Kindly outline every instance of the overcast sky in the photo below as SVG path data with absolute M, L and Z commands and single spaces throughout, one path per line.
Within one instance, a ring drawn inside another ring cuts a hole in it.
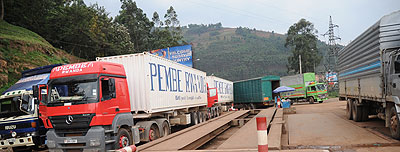
M 224 27 L 240 27 L 238 26 L 253 28 L 266 31 L 274 31 L 277 33 L 286 33 L 289 27 L 298 21 L 303 18 L 312 22 L 318 31 L 319 39 L 323 41 L 327 41 L 327 37 L 320 36 L 328 30 L 329 16 L 332 16 L 333 23 L 339 25 L 339 29 L 335 29 L 335 35 L 339 35 L 341 39 L 338 43 L 346 45 L 347 44 L 376 22 L 383 16 L 392 12 L 400 10 L 400 0 L 305 0 L 137 0 L 136 3 L 146 14 L 150 20 L 154 11 L 156 11 L 163 17 L 169 7 L 173 6 L 178 15 L 178 19 L 183 26 L 189 24 L 207 24 L 221 22 Z M 121 3 L 119 0 L 83 0 L 89 5 L 97 2 L 100 6 L 104 6 L 111 16 L 115 16 L 119 14 Z

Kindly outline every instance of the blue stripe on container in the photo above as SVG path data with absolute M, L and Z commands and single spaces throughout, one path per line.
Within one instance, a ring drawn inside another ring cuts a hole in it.
M 375 68 L 380 67 L 381 64 L 380 61 L 376 61 L 378 62 L 375 62 L 369 65 L 355 69 L 351 71 L 345 72 L 341 74 L 338 75 L 340 76 L 344 76 L 360 72 L 371 69 Z

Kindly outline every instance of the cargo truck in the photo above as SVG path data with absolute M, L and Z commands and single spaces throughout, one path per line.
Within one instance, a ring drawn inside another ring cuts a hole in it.
M 280 94 L 274 93 L 272 91 L 280 86 L 280 76 L 270 75 L 266 76 L 255 78 L 245 80 L 235 81 L 233 85 L 234 85 L 234 104 L 235 108 L 243 109 L 252 109 L 261 107 L 266 106 L 271 106 L 275 104 L 274 98 Z
M 59 64 L 55 65 L 52 65 L 40 67 L 22 72 L 22 78 L 0 95 L 0 149 L 11 148 L 15 151 L 23 151 L 40 148 L 45 146 L 45 138 L 46 130 L 42 122 L 39 118 L 39 101 L 41 97 L 34 95 L 32 90 L 33 86 L 42 85 L 46 85 L 52 68 L 61 65 Z
M 214 76 L 207 76 L 206 79 L 207 83 L 210 88 L 215 88 L 217 89 L 218 97 L 218 102 L 216 103 L 216 107 L 220 107 L 222 111 L 226 111 L 232 106 L 233 100 L 233 82 L 225 79 Z
M 346 111 L 347 118 L 356 121 L 367 121 L 370 115 L 375 115 L 385 121 L 385 126 L 390 128 L 390 131 L 393 138 L 400 139 L 400 126 L 399 122 L 400 110 L 400 34 L 400 10 L 383 17 L 377 22 L 365 31 L 348 45 L 338 52 L 339 82 L 339 99 L 347 101 Z
M 324 83 L 318 83 L 316 82 L 315 73 L 303 73 L 305 74 L 300 74 L 289 76 L 281 77 L 281 85 L 284 86 L 291 87 L 297 90 L 294 91 L 286 92 L 281 93 L 282 98 L 286 99 L 290 99 L 291 103 L 303 101 L 308 101 L 311 105 L 315 102 L 317 102 L 321 103 L 325 100 L 326 100 L 328 96 L 326 87 Z
M 45 127 L 50 129 L 47 133 L 47 145 L 50 151 L 76 150 L 91 151 L 101 151 L 116 149 L 141 142 L 151 141 L 170 134 L 171 126 L 195 124 L 205 121 L 209 117 L 217 116 L 220 112 L 214 103 L 218 103 L 218 93 L 216 88 L 207 88 L 206 73 L 180 64 L 170 60 L 147 53 L 134 54 L 96 58 L 97 61 L 71 64 L 57 67 L 52 70 L 48 84 L 49 95 L 45 103 L 43 118 Z M 207 104 L 211 100 L 214 104 Z

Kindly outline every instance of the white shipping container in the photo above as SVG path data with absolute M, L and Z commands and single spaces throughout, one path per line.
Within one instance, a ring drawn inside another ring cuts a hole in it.
M 233 82 L 214 76 L 207 76 L 206 78 L 209 88 L 217 88 L 218 94 L 218 103 L 234 102 L 233 101 Z
M 100 57 L 95 60 L 99 61 L 103 61 L 117 63 L 124 65 L 130 95 L 131 107 L 131 111 L 137 112 L 153 113 L 169 111 L 173 110 L 207 105 L 206 73 L 186 66 L 164 58 L 147 53 L 139 53 L 137 54 L 132 54 L 107 57 Z

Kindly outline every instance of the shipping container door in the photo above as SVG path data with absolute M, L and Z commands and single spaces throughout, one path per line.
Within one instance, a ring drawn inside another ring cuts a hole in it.
M 267 80 L 263 80 L 262 83 L 262 93 L 263 101 L 268 101 L 272 99 L 272 86 L 271 81 Z

